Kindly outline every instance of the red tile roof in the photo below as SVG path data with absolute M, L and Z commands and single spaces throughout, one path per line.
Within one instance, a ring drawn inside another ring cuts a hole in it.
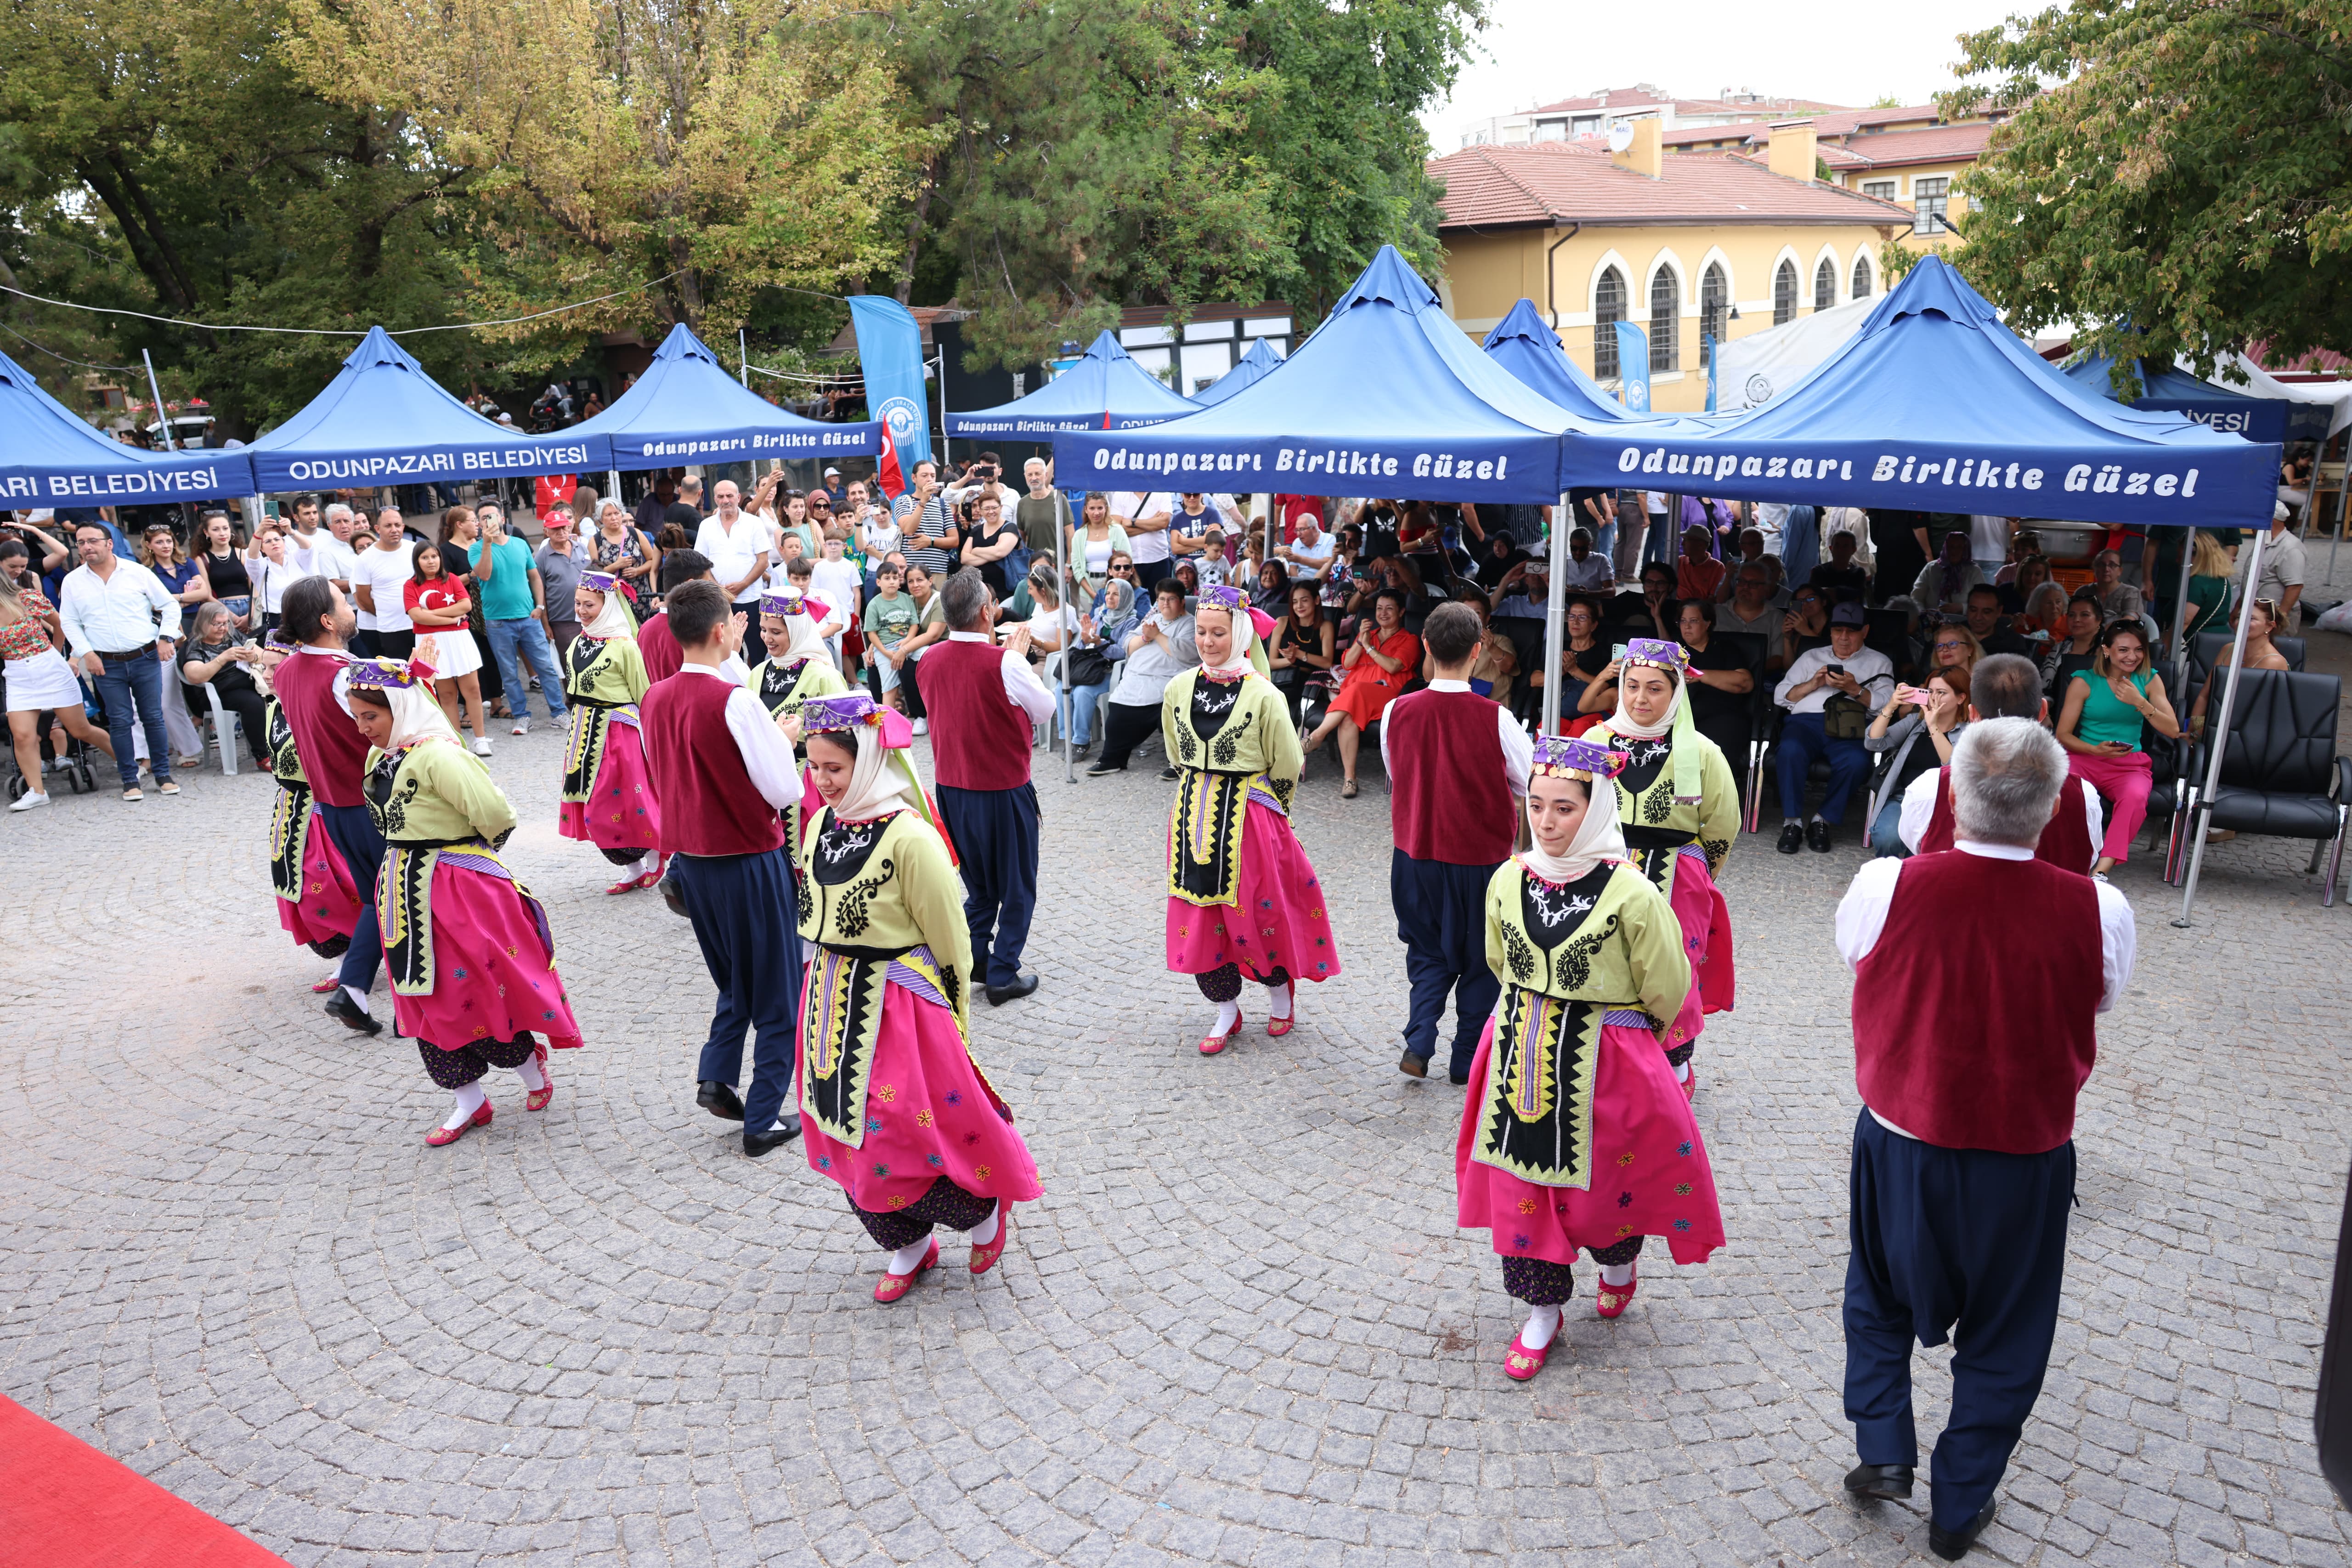
M 1669 153 L 1664 158 L 1662 177 L 1654 180 L 1615 165 L 1604 152 L 1576 142 L 1545 142 L 1522 145 L 1479 144 L 1430 162 L 1429 173 L 1446 184 L 1441 230 L 1574 222 L 1601 225 L 1798 222 L 1810 223 L 1910 224 L 1910 211 L 1856 192 L 1775 175 L 1753 161 L 1719 153 Z
M 1913 130 L 1896 131 L 1857 135 L 1839 144 L 1841 150 L 1872 167 L 1888 167 L 1975 159 L 1982 154 L 1994 126 L 1987 121 Z
M 1841 107 L 1818 100 L 1789 97 L 1768 97 L 1740 100 L 1683 100 L 1648 87 L 1611 88 L 1597 95 L 1569 99 L 1541 105 L 1527 112 L 1538 116 L 1671 107 L 1677 115 L 1734 114 L 1761 116 L 1837 109 Z

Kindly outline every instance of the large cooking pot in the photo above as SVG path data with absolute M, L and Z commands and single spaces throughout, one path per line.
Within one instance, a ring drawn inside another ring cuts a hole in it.
M 2019 532 L 2032 531 L 2038 536 L 2044 555 L 2053 565 L 2087 566 L 2101 547 L 2107 531 L 2105 525 L 2074 521 L 2027 520 L 2019 522 Z

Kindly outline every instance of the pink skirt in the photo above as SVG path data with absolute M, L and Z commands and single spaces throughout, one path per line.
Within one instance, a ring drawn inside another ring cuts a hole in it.
M 1316 872 L 1286 817 L 1264 803 L 1252 799 L 1245 809 L 1235 904 L 1199 905 L 1171 896 L 1166 902 L 1166 965 L 1171 973 L 1204 974 L 1235 963 L 1255 977 L 1265 978 L 1281 967 L 1295 980 L 1319 982 L 1338 976 L 1342 967 Z
M 1043 1195 L 1035 1163 L 1002 1102 L 976 1068 L 958 1031 L 953 1013 L 893 981 L 886 985 L 868 1079 L 866 1135 L 858 1148 L 837 1142 L 821 1131 L 813 1116 L 803 1116 L 803 1142 L 811 1168 L 841 1184 L 856 1206 L 870 1213 L 888 1213 L 916 1203 L 943 1174 L 969 1194 L 1009 1202 L 1033 1201 Z M 796 1040 L 796 1081 L 808 1083 L 805 1034 Z
M 337 936 L 351 938 L 363 901 L 340 853 L 332 847 L 322 820 L 313 810 L 307 825 L 301 868 L 301 898 L 298 903 L 281 898 L 276 900 L 282 928 L 299 944 L 323 943 Z
M 1471 1158 L 1481 1120 L 1488 1110 L 1487 1079 L 1495 1026 L 1490 1018 L 1473 1060 L 1457 1144 L 1457 1225 L 1488 1230 L 1496 1254 L 1570 1264 L 1582 1247 L 1608 1247 L 1636 1235 L 1663 1237 L 1677 1264 L 1703 1263 L 1725 1239 L 1712 1171 L 1691 1108 L 1653 1035 L 1644 1028 L 1605 1024 L 1599 1034 L 1592 1109 L 1591 1186 L 1586 1189 L 1538 1185 Z
M 657 847 L 658 815 L 654 795 L 649 789 L 643 744 L 637 726 L 617 718 L 608 721 L 603 752 L 591 797 L 587 802 L 563 802 L 559 808 L 559 831 L 562 837 L 594 843 L 599 848 L 650 850 Z
M 1727 905 L 1710 878 L 1705 858 L 1690 855 L 1677 856 L 1671 904 L 1682 930 L 1687 957 L 1695 975 L 1693 984 L 1669 1030 L 1665 1044 L 1669 1048 L 1695 1041 L 1704 1030 L 1703 1016 L 1733 1009 L 1736 994 L 1736 978 Z
M 583 1043 L 560 978 L 551 964 L 551 942 L 535 902 L 527 900 L 512 881 L 452 864 L 445 858 L 435 866 L 430 893 L 436 989 L 424 996 L 394 993 L 397 1031 L 447 1050 L 486 1040 L 505 1041 L 530 1031 L 555 1048 L 578 1047 Z

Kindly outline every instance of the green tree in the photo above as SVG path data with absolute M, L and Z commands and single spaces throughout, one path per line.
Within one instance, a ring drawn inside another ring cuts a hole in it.
M 2282 356 L 2352 342 L 2352 14 L 2343 0 L 2079 0 L 1962 39 L 1964 73 L 1993 79 L 1943 98 L 1952 111 L 1992 102 L 2021 106 L 1962 185 L 1971 203 L 1959 264 L 2022 331 L 2071 319 L 2079 342 L 2111 354 L 2125 371 L 2140 355 L 2168 363 L 2184 354 L 2206 375 L 2220 354 L 2260 340 Z

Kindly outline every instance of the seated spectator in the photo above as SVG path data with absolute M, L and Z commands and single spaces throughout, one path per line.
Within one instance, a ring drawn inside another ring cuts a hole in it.
M 1982 656 L 1984 651 L 1969 627 L 1962 622 L 1948 621 L 1935 626 L 1929 641 L 1927 662 L 1929 670 L 1951 668 L 1970 670 Z
M 2077 668 L 2086 667 L 2094 655 L 2105 618 L 2096 591 L 2087 586 L 2076 589 L 2067 602 L 2064 637 L 2054 639 L 2042 655 L 2042 664 L 2048 694 L 2053 700 L 2063 700 L 2063 683 Z
M 1547 563 L 1538 557 L 1524 557 L 1505 573 L 1496 589 L 1497 596 L 1495 615 L 1507 618 L 1547 618 L 1549 614 L 1549 572 Z
M 2276 602 L 2266 598 L 2255 600 L 2250 609 L 2244 666 L 2247 669 L 2285 670 L 2292 668 L 2289 660 L 2273 644 L 2281 617 Z M 2200 688 L 2189 712 L 2189 728 L 2191 734 L 2202 734 L 2210 700 L 2217 697 L 2232 659 L 2232 646 L 2224 643 L 2212 668 Z
M 1968 591 L 1986 579 L 1970 555 L 1971 537 L 1969 529 L 1955 529 L 1945 536 L 1939 556 L 1923 567 L 1915 581 L 1910 596 L 1921 609 L 1960 608 Z
M 1795 593 L 1780 624 L 1782 663 L 1782 669 L 1806 651 L 1829 646 L 1829 613 L 1833 602 L 1827 591 L 1809 584 Z M 1843 601 L 1859 604 L 1859 600 Z
M 2101 876 L 2128 858 L 2129 847 L 2143 822 L 2153 781 L 2151 762 L 2142 744 L 2147 727 L 2175 740 L 2183 733 L 2165 692 L 2162 679 L 2148 664 L 2149 637 L 2137 618 L 2119 618 L 2109 623 L 2099 636 L 2091 669 L 2072 672 L 2056 727 L 2057 738 L 2068 752 L 2070 773 L 2087 782 L 2115 804 L 2093 874 Z
M 1110 696 L 1102 752 L 1087 771 L 1088 776 L 1100 776 L 1124 770 L 1136 746 L 1160 730 L 1160 703 L 1169 681 L 1184 669 L 1201 663 L 1183 588 L 1176 579 L 1168 576 L 1156 588 L 1151 614 L 1141 617 L 1124 644 L 1125 670 Z M 1162 773 L 1172 780 L 1175 771 L 1171 764 Z
M 1829 542 L 1830 560 L 1816 565 L 1809 575 L 1805 584 L 1821 590 L 1827 603 L 1847 597 L 1861 599 L 1867 594 L 1869 573 L 1855 563 L 1859 545 L 1852 531 L 1841 531 L 1832 535 Z
M 1287 570 L 1281 559 L 1265 562 L 1255 574 L 1256 586 L 1251 595 L 1251 606 L 1270 616 L 1279 616 L 1285 613 L 1290 602 L 1291 584 Z
M 1309 755 L 1336 731 L 1343 773 L 1342 799 L 1353 799 L 1359 795 L 1356 768 L 1362 731 L 1381 720 L 1389 703 L 1418 679 L 1422 659 L 1420 639 L 1404 625 L 1405 595 L 1396 588 L 1382 589 L 1374 601 L 1372 616 L 1366 617 L 1341 657 L 1342 679 L 1328 713 L 1305 741 L 1305 752 Z
M 1965 718 L 1967 723 L 1994 718 L 2021 718 L 2045 724 L 2049 711 L 2039 668 L 2032 660 L 2015 656 L 1988 655 L 1970 675 Z M 1946 772 L 1932 766 L 1913 778 L 1902 793 L 1896 847 L 1881 853 L 1914 854 L 1951 847 L 1954 832 Z M 2042 835 L 2039 858 L 2087 872 L 2095 861 L 2104 819 L 2097 793 L 2088 784 L 2077 783 L 2074 798 L 2065 799 Z
M 1507 531 L 1498 531 L 1489 536 L 1486 556 L 1478 564 L 1477 578 L 1481 586 L 1490 592 L 1499 591 L 1515 567 L 1529 559 L 1528 553 L 1518 547 L 1512 534 Z
M 2038 531 L 2021 528 L 2011 539 L 2007 563 L 1996 573 L 1993 581 L 1996 586 L 2018 585 L 2022 593 L 2030 593 L 2032 584 L 2021 583 L 2026 563 L 2038 558 L 2042 560 L 2046 579 L 2048 563 L 2042 549 Z
M 1738 556 L 1727 563 L 1726 576 L 1716 596 L 1716 603 L 1727 602 L 1735 591 L 1738 573 L 1743 566 L 1757 565 L 1765 568 L 1776 599 L 1780 592 L 1781 564 L 1779 558 L 1768 552 L 1766 537 L 1762 530 L 1752 527 L 1740 531 L 1738 539 Z
M 2101 550 L 2094 556 L 2092 568 L 2095 578 L 2091 586 L 2099 598 L 2104 617 L 2109 620 L 2125 617 L 2126 612 L 2120 607 L 2120 594 L 2130 586 L 2123 579 L 2124 563 L 2119 551 L 2111 548 Z M 2136 616 L 2139 612 L 2135 608 L 2130 614 Z
M 1339 544 L 1336 537 L 1321 528 L 1321 521 L 1314 512 L 1299 512 L 1295 521 L 1295 531 L 1288 542 L 1276 545 L 1274 554 L 1293 578 L 1318 582 L 1331 569 Z
M 1994 584 L 1998 604 L 2002 613 L 2013 616 L 2021 613 L 2039 587 L 2052 580 L 2052 571 L 2045 557 L 2035 553 L 2027 555 L 2011 566 L 2004 567 L 2002 575 Z
M 1592 535 L 1583 527 L 1571 530 L 1569 539 L 1570 556 L 1564 571 L 1564 579 L 1570 591 L 1607 592 L 1614 588 L 1611 562 L 1594 552 Z
M 1949 763 L 1968 711 L 1970 676 L 1969 669 L 1957 665 L 1936 669 L 1923 689 L 1900 684 L 1875 715 L 1863 743 L 1872 753 L 1894 752 L 1876 818 L 1868 828 L 1868 846 L 1877 856 L 1903 858 L 1910 853 L 1899 835 L 1907 787 L 1923 773 Z
M 234 617 L 217 602 L 207 602 L 197 608 L 193 633 L 178 651 L 179 671 L 184 684 L 188 710 L 199 718 L 210 714 L 210 704 L 202 689 L 209 682 L 224 709 L 236 717 L 250 752 L 257 759 L 268 755 L 266 674 L 277 659 L 236 630 Z
M 1684 601 L 1679 607 L 1680 641 L 1686 651 L 1686 689 L 1696 729 L 1716 743 L 1732 767 L 1735 778 L 1745 781 L 1753 719 L 1754 676 L 1744 655 L 1728 643 L 1716 641 L 1717 615 L 1729 605 L 1712 606 L 1698 601 Z M 1743 570 L 1755 570 L 1753 563 Z
M 1514 682 L 1519 668 L 1516 647 L 1508 637 L 1493 626 L 1486 600 L 1475 592 L 1465 592 L 1455 602 L 1465 604 L 1478 616 L 1481 628 L 1480 645 L 1468 679 L 1473 691 L 1507 708 L 1510 704 Z
M 1304 581 L 1292 584 L 1288 605 L 1266 647 L 1272 680 L 1285 698 L 1294 726 L 1299 722 L 1306 680 L 1329 671 L 1337 662 L 1336 642 L 1337 622 L 1322 606 L 1315 582 Z
M 2030 645 L 2026 656 L 2038 661 L 2052 645 L 2068 636 L 2068 594 L 2063 585 L 2053 581 L 2039 584 L 2026 597 L 2023 613 L 2014 624 L 2017 634 Z
M 1614 595 L 1604 605 L 1604 625 L 1624 626 L 1631 636 L 1672 641 L 1678 623 L 1678 602 L 1675 570 L 1664 563 L 1652 562 L 1642 567 L 1639 596 Z
M 1684 530 L 1682 553 L 1675 567 L 1674 596 L 1678 600 L 1697 599 L 1712 604 L 1718 600 L 1727 574 L 1724 563 L 1715 558 L 1711 550 L 1712 537 L 1707 528 L 1693 525 Z M 1671 638 L 1671 632 L 1661 630 L 1661 638 Z M 1645 589 L 1649 575 L 1644 570 Z
M 1095 719 L 1118 657 L 1125 653 L 1120 644 L 1131 627 L 1133 584 L 1129 581 L 1107 579 L 1104 611 L 1079 614 L 1067 663 L 1068 689 L 1063 721 L 1072 746 L 1072 760 L 1082 760 L 1093 746 Z
M 1863 743 L 1869 710 L 1892 694 L 1895 672 L 1888 657 L 1866 646 L 1867 612 L 1860 603 L 1847 602 L 1830 610 L 1830 646 L 1798 654 L 1775 692 L 1775 701 L 1789 710 L 1778 751 L 1778 771 L 1783 821 L 1777 848 L 1790 855 L 1809 845 L 1815 852 L 1829 853 L 1832 829 L 1841 823 L 1849 797 L 1869 770 L 1869 755 Z M 1832 773 L 1821 806 L 1808 822 L 1802 818 L 1804 798 L 1811 765 L 1820 758 L 1827 760 Z
M 1990 653 L 2025 654 L 2032 651 L 2032 645 L 2001 624 L 2001 603 L 2000 590 L 1990 584 L 1980 584 L 1969 590 L 1966 601 L 1966 626 L 1977 644 L 1979 657 Z
M 1743 563 L 1736 571 L 1732 598 L 1714 608 L 1714 625 L 1716 630 L 1760 636 L 1765 639 L 1767 670 L 1775 673 L 1786 668 L 1789 658 L 1784 634 L 1790 618 L 1773 605 L 1773 587 L 1769 570 L 1760 563 Z M 1820 600 L 1817 593 L 1813 602 L 1818 606 Z

